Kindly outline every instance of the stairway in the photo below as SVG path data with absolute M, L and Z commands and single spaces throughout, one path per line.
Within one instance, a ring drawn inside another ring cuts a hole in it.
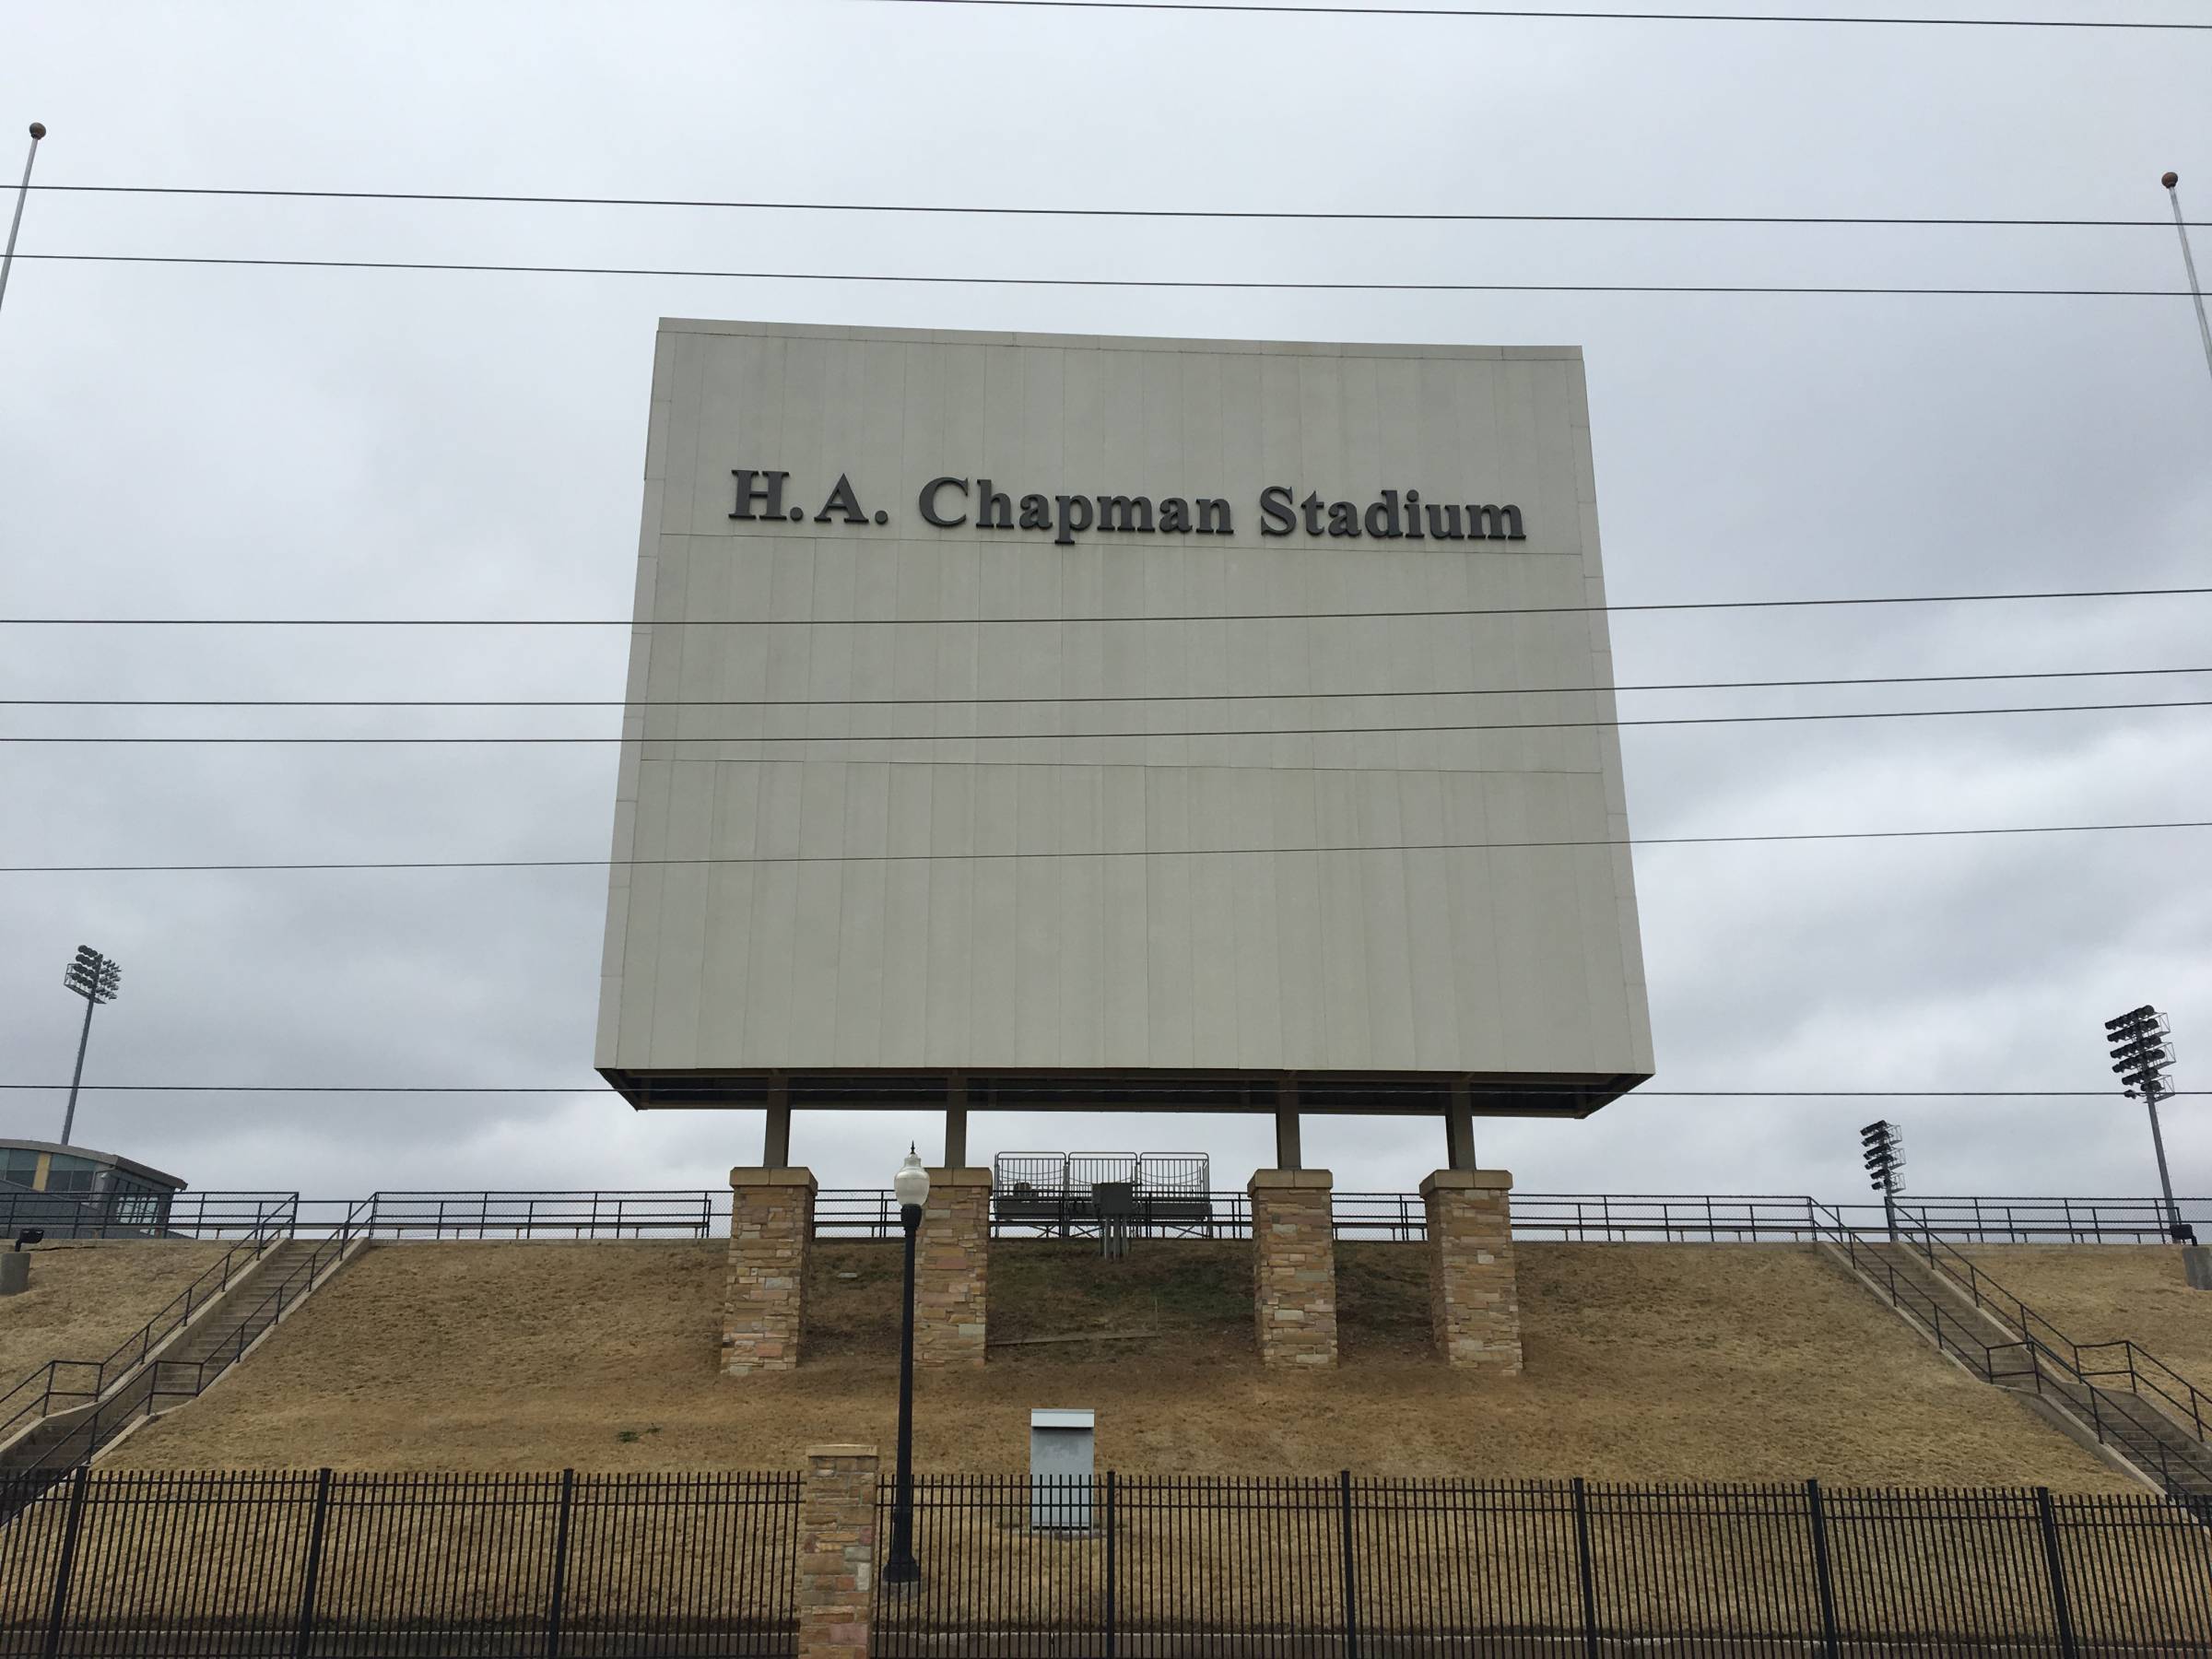
M 1909 1323 L 1970 1371 L 1995 1386 L 2029 1395 L 2079 1441 L 2104 1450 L 2156 1488 L 2212 1521 L 2212 1449 L 2185 1424 L 2141 1394 L 2103 1385 L 2082 1374 L 2072 1356 L 2074 1345 L 2038 1318 L 2008 1322 L 1999 1310 L 2018 1300 L 1989 1298 L 1990 1281 L 1983 1279 L 1983 1295 L 1940 1261 L 1939 1246 L 1877 1241 L 1854 1233 L 1837 1217 L 1832 1230 L 1818 1234 L 1821 1247 Z
M 366 1236 L 344 1231 L 332 1239 L 287 1239 L 271 1246 L 208 1307 L 94 1402 L 45 1416 L 0 1450 L 1 1520 L 16 1505 L 93 1456 L 135 1426 L 187 1404 L 246 1355 L 265 1334 L 334 1275 L 366 1241 Z

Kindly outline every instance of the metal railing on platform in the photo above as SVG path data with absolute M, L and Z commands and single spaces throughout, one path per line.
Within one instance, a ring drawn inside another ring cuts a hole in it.
M 163 1236 L 206 1239 L 250 1236 L 277 1216 L 302 1235 L 328 1232 L 359 1204 L 369 1204 L 369 1236 L 383 1240 L 702 1239 L 726 1234 L 731 1202 L 726 1189 L 382 1191 L 362 1199 L 303 1199 L 295 1194 L 207 1192 L 179 1198 Z M 1830 1212 L 1853 1228 L 1876 1231 L 1886 1220 L 1878 1203 L 1824 1205 L 1804 1194 L 1640 1194 L 1513 1193 L 1513 1227 L 1519 1239 L 1599 1242 L 1810 1242 L 1823 1231 L 1816 1211 Z M 2163 1243 L 2168 1230 L 2161 1199 L 1961 1195 L 1910 1199 L 1899 1206 L 1900 1222 L 1948 1243 Z M 1231 1239 L 1250 1237 L 1250 1205 L 1245 1192 L 1138 1193 L 1137 1235 Z M 1006 1238 L 1087 1236 L 1096 1230 L 1088 1192 L 1028 1193 L 994 1195 L 993 1233 Z M 1343 1239 L 1418 1241 L 1426 1235 L 1425 1209 L 1418 1193 L 1338 1192 L 1331 1199 L 1335 1230 Z M 897 1206 L 888 1189 L 827 1189 L 816 1198 L 816 1233 L 828 1238 L 891 1238 L 898 1235 Z M 2178 1200 L 2183 1217 L 2212 1234 L 2212 1197 Z M 88 1214 L 86 1234 L 97 1236 L 97 1218 Z

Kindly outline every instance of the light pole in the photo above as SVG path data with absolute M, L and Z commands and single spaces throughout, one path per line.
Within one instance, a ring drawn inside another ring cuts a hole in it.
M 904 1240 L 903 1291 L 898 1434 L 891 1544 L 882 1577 L 888 1584 L 910 1584 L 919 1582 L 922 1570 L 913 1551 L 912 1458 L 913 1350 L 917 1236 L 931 1182 L 911 1142 L 910 1151 L 892 1181 Z
M 1894 1200 L 1904 1185 L 1900 1172 L 1905 1164 L 1900 1130 L 1886 1119 L 1862 1127 L 1863 1158 L 1872 1186 L 1882 1194 L 1888 1238 L 1894 1245 L 1899 1237 Z
M 2171 1239 L 2176 1242 L 2193 1242 L 2193 1233 L 2183 1226 L 2175 1201 L 2158 1113 L 2158 1100 L 2166 1092 L 2163 1077 L 2174 1062 L 2168 1018 L 2152 1006 L 2145 1005 L 2104 1023 L 2114 1073 L 2120 1077 L 2129 1097 L 2140 1096 L 2147 1103 Z
M 86 1013 L 59 1144 L 69 1145 L 94 1006 L 115 1000 L 119 991 L 120 970 L 118 964 L 88 947 L 81 946 L 65 971 L 65 987 L 86 998 Z

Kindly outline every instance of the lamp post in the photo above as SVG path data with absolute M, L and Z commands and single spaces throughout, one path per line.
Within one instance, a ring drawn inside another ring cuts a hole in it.
M 910 1151 L 892 1181 L 904 1240 L 903 1289 L 898 1433 L 891 1542 L 882 1578 L 888 1584 L 917 1583 L 922 1571 L 913 1550 L 912 1461 L 913 1347 L 917 1235 L 930 1187 L 928 1175 L 910 1142 Z
M 80 946 L 65 972 L 65 987 L 86 998 L 86 1013 L 59 1144 L 69 1146 L 93 1008 L 100 1004 L 113 1001 L 119 993 L 120 966 L 89 947 Z

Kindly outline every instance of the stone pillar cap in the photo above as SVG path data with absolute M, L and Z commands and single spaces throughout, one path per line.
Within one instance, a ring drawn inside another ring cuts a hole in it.
M 1500 1170 L 1439 1170 L 1423 1178 L 1418 1190 L 1425 1195 L 1436 1189 L 1477 1189 L 1509 1190 L 1514 1185 L 1512 1171 Z
M 815 1189 L 818 1185 L 810 1169 L 804 1167 L 756 1167 L 737 1166 L 729 1171 L 729 1184 L 734 1188 L 744 1186 L 802 1186 Z
M 926 1167 L 933 1191 L 939 1187 L 989 1187 L 993 1181 L 993 1171 L 987 1167 Z
M 1333 1186 L 1333 1172 L 1327 1170 L 1314 1169 L 1282 1170 L 1277 1169 L 1262 1169 L 1254 1171 L 1248 1184 L 1248 1190 L 1262 1188 L 1288 1188 L 1328 1189 Z
M 847 1443 L 818 1445 L 806 1448 L 805 1454 L 809 1460 L 841 1458 L 876 1458 L 878 1454 L 877 1447 L 872 1444 Z

